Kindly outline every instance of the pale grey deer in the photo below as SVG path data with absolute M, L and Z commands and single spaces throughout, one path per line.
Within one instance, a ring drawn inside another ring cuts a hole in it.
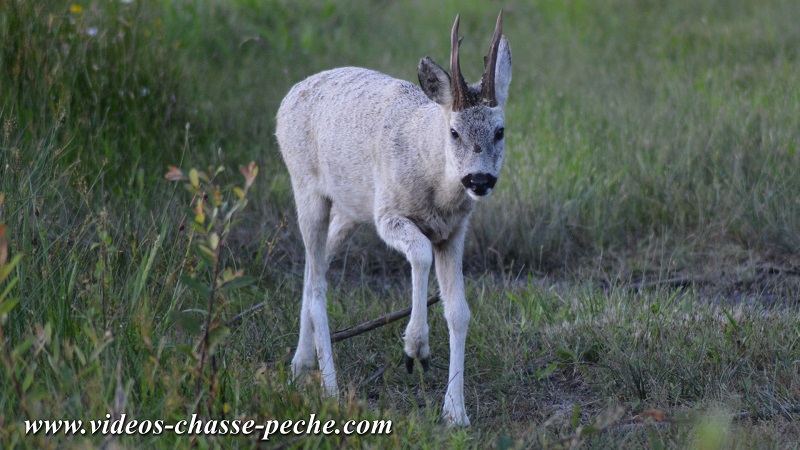
M 427 370 L 429 347 L 426 303 L 429 272 L 434 262 L 449 333 L 450 354 L 448 383 L 442 413 L 449 425 L 469 426 L 463 395 L 465 339 L 471 312 L 465 298 L 462 259 L 467 223 L 477 200 L 489 194 L 497 182 L 504 154 L 504 113 L 511 76 L 511 52 L 507 39 L 501 35 L 502 10 L 485 60 L 485 69 L 481 81 L 468 85 L 461 74 L 459 60 L 458 15 L 451 31 L 450 74 L 426 56 L 418 65 L 420 87 L 368 69 L 348 67 L 321 72 L 296 84 L 283 100 L 278 112 L 276 136 L 291 178 L 300 229 L 305 247 L 305 267 L 298 347 L 291 364 L 295 378 L 319 363 L 323 387 L 334 397 L 338 392 L 327 312 L 326 273 L 332 257 L 355 224 L 373 222 L 381 239 L 407 257 L 412 271 L 412 312 L 404 336 L 407 369 L 412 370 L 414 358 Z

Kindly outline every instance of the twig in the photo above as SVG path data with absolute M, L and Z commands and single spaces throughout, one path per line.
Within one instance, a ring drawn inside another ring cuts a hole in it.
M 800 403 L 794 403 L 796 404 L 777 405 L 780 407 L 767 410 L 749 411 L 734 413 L 733 417 L 734 420 L 745 420 L 749 419 L 758 420 L 764 420 L 779 416 L 785 416 L 791 419 L 791 415 L 800 413 Z
M 227 322 L 227 326 L 230 327 L 240 321 L 246 316 L 266 306 L 268 302 L 264 301 L 238 314 L 232 318 Z
M 411 314 L 411 306 L 379 317 L 364 323 L 337 331 L 332 334 L 331 339 L 332 343 L 338 342 L 358 335 L 379 327 L 389 324 Z M 245 317 L 265 307 L 268 303 L 264 301 L 245 310 L 231 318 L 226 325 L 230 327 L 240 321 Z M 429 307 L 438 302 L 440 298 L 437 294 L 429 298 L 426 306 Z
M 625 287 L 637 289 L 648 288 L 660 286 L 675 286 L 673 287 L 687 286 L 695 284 L 703 284 L 708 283 L 714 280 L 713 278 L 705 277 L 685 276 L 687 277 L 677 277 L 668 279 L 652 281 L 647 282 L 643 280 L 639 282 L 635 282 L 625 285 Z
M 198 376 L 196 386 L 196 390 L 199 395 L 205 363 L 209 352 L 209 345 L 210 329 L 212 324 L 214 303 L 215 297 L 219 288 L 218 278 L 219 274 L 219 260 L 222 243 L 219 243 L 214 251 L 214 262 L 212 271 L 211 286 L 208 301 L 206 324 L 202 342 L 202 346 L 198 369 Z M 210 395 L 208 404 L 209 416 L 212 412 L 211 409 L 213 402 L 212 394 L 215 374 L 213 369 L 209 380 L 209 393 Z M 199 401 L 197 407 L 199 411 Z
M 388 366 L 387 365 L 383 365 L 365 380 L 362 382 L 362 386 L 366 387 L 378 379 L 388 370 Z
M 783 274 L 795 276 L 800 276 L 800 271 L 789 268 L 782 267 L 766 264 L 762 264 L 757 268 L 771 274 Z
M 364 323 L 335 332 L 331 336 L 331 342 L 334 343 L 362 334 L 366 332 L 393 322 L 398 320 L 411 314 L 411 306 L 379 317 Z M 439 295 L 434 295 L 429 298 L 427 302 L 427 308 L 436 303 L 440 300 Z

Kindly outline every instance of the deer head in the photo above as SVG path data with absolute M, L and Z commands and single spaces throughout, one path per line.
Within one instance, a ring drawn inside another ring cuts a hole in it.
M 463 78 L 460 68 L 459 49 L 462 39 L 458 37 L 459 18 L 457 14 L 451 33 L 450 74 L 427 57 L 421 60 L 418 69 L 420 85 L 428 98 L 441 106 L 449 127 L 441 132 L 447 133 L 445 148 L 450 173 L 456 174 L 469 195 L 476 200 L 491 192 L 497 180 L 502 162 L 504 150 L 504 110 L 508 95 L 508 89 L 511 79 L 511 52 L 507 39 L 502 34 L 502 10 L 498 16 L 494 33 L 487 54 L 484 58 L 484 72 L 479 82 L 469 85 Z

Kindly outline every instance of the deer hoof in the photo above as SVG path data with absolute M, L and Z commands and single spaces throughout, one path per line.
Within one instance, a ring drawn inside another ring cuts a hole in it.
M 406 353 L 404 358 L 406 370 L 407 370 L 408 374 L 412 374 L 413 373 L 414 363 L 414 359 L 408 355 Z
M 429 369 L 429 364 L 430 360 L 429 358 L 425 358 L 420 360 L 421 365 L 423 370 L 423 372 L 427 373 Z

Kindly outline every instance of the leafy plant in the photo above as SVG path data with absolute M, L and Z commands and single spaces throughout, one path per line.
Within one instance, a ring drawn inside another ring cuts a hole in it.
M 224 170 L 223 165 L 205 172 L 193 168 L 186 172 L 172 165 L 165 176 L 169 181 L 184 182 L 187 190 L 193 195 L 187 212 L 191 218 L 189 223 L 192 231 L 192 252 L 200 260 L 195 278 L 185 274 L 181 275 L 181 281 L 201 298 L 207 299 L 206 309 L 201 312 L 206 318 L 198 348 L 193 356 L 197 359 L 196 373 L 196 392 L 198 401 L 201 395 L 201 385 L 204 380 L 208 387 L 207 410 L 211 415 L 219 389 L 218 366 L 213 364 L 210 373 L 206 374 L 207 361 L 214 358 L 217 348 L 231 332 L 221 319 L 224 308 L 224 294 L 228 291 L 250 285 L 255 279 L 245 276 L 242 269 L 234 271 L 229 267 L 223 267 L 221 253 L 231 232 L 236 214 L 244 209 L 248 202 L 247 195 L 258 173 L 258 167 L 252 161 L 248 167 L 239 167 L 244 180 L 244 187 L 235 186 L 227 190 L 218 185 L 217 178 Z M 182 326 L 189 334 L 199 334 L 199 325 L 185 311 L 178 317 Z M 209 276 L 204 282 L 200 277 L 205 271 Z
M 108 325 L 107 314 L 108 314 L 106 302 L 107 296 L 107 292 L 112 282 L 112 276 L 110 268 L 110 256 L 118 250 L 112 244 L 112 239 L 108 229 L 108 212 L 104 209 L 100 214 L 100 221 L 97 227 L 98 239 L 100 240 L 91 245 L 91 250 L 100 249 L 93 276 L 99 285 L 99 294 L 101 302 L 102 325 L 103 329 L 107 329 Z

